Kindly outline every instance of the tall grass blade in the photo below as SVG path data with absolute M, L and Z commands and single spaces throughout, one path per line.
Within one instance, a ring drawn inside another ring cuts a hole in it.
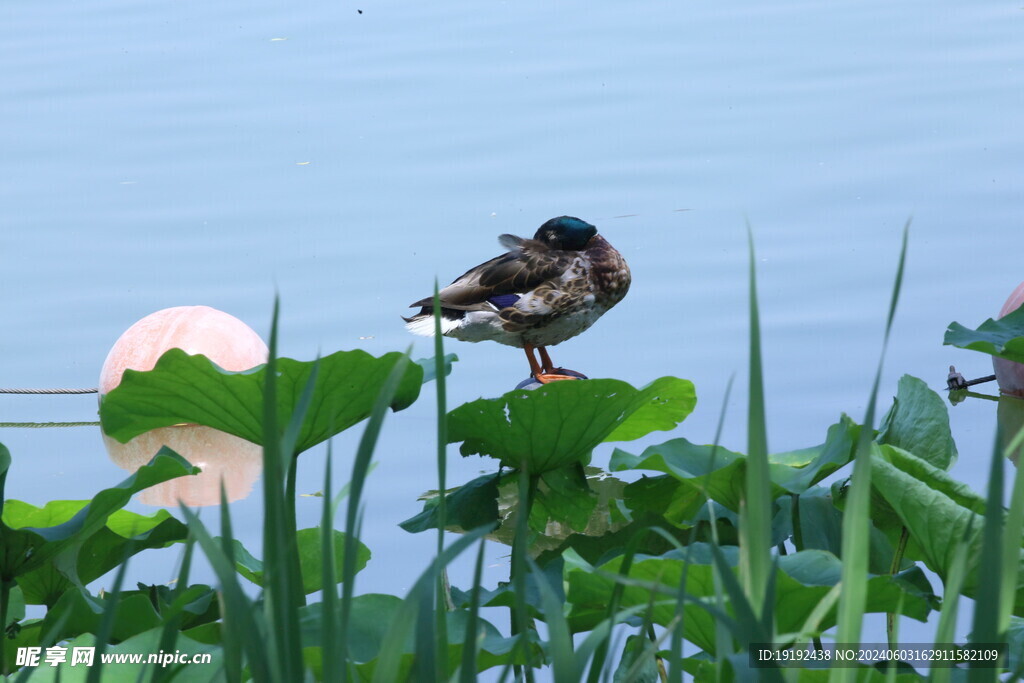
M 1009 626 L 1019 578 L 1021 555 L 1020 550 L 1022 538 L 1024 534 L 1024 468 L 1020 467 L 1018 459 L 1010 500 L 1010 506 L 1006 517 L 1004 538 L 1001 594 L 1002 598 L 998 626 L 998 631 L 1005 634 Z M 1010 445 L 1003 453 L 1007 457 L 1016 452 L 1024 441 L 1024 427 L 1014 437 Z
M 242 644 L 246 635 L 238 626 L 243 622 L 237 622 L 233 616 L 229 616 L 224 608 L 227 604 L 222 602 L 222 622 L 225 635 L 222 640 L 225 654 L 225 670 L 229 681 L 241 681 L 243 666 L 243 648 Z M 220 500 L 219 504 L 221 533 L 221 549 L 229 566 L 236 567 L 233 531 L 226 491 L 223 480 L 220 484 Z M 195 537 L 194 532 L 189 535 Z
M 622 561 L 617 572 L 622 576 L 628 576 L 639 544 L 645 539 L 648 530 L 644 529 L 630 538 L 627 544 Z M 600 643 L 595 651 L 591 667 L 587 679 L 589 683 L 597 683 L 601 673 L 604 669 L 609 648 L 609 643 L 606 639 Z M 625 585 L 620 582 L 616 582 L 608 601 L 607 612 L 607 619 L 614 624 L 614 619 L 618 611 Z
M 534 675 L 529 646 L 530 619 L 528 606 L 526 600 L 526 576 L 527 566 L 526 557 L 528 553 L 529 539 L 528 520 L 539 482 L 539 475 L 530 475 L 525 467 L 519 471 L 518 498 L 515 532 L 512 548 L 511 567 L 511 582 L 513 586 L 514 600 L 511 616 L 511 635 L 520 639 L 517 644 L 517 651 L 521 651 L 522 659 L 531 662 L 523 667 L 515 667 L 516 680 L 522 680 L 523 676 L 528 683 L 533 683 Z
M 283 508 L 287 514 L 283 527 L 285 534 L 285 540 L 289 542 L 286 555 L 289 563 L 290 591 L 290 603 L 297 607 L 306 605 L 299 558 L 296 511 L 296 488 L 298 464 L 296 447 L 312 401 L 320 368 L 319 357 L 313 367 L 283 433 L 280 449 L 281 463 L 286 473 L 286 484 L 283 502 Z
M 298 607 L 305 602 L 301 589 L 301 576 L 295 576 L 298 568 L 296 527 L 293 514 L 288 511 L 295 504 L 286 500 L 283 483 L 287 478 L 291 454 L 282 450 L 283 434 L 277 412 L 277 353 L 279 302 L 275 296 L 264 388 L 263 415 L 264 494 L 263 547 L 265 574 L 265 584 L 263 605 L 267 625 L 271 626 L 267 645 L 270 649 L 269 663 L 279 680 L 301 680 L 303 673 L 302 651 L 299 628 Z M 293 422 L 302 416 L 291 415 Z
M 677 625 L 672 631 L 670 646 L 670 661 L 668 677 L 678 683 L 682 683 L 683 678 L 682 655 L 682 636 L 685 626 L 685 605 L 687 581 L 690 564 L 690 553 L 692 544 L 696 541 L 697 525 L 691 528 L 690 536 L 684 557 L 684 564 L 677 595 L 675 610 Z M 725 419 L 735 377 L 731 375 L 726 385 L 720 410 L 707 471 L 714 471 L 718 446 L 721 442 Z M 716 627 L 719 631 L 717 642 L 724 641 L 726 632 L 716 621 Z M 672 540 L 673 544 L 679 547 L 674 538 L 662 530 L 656 528 L 655 531 Z M 706 490 L 702 490 L 704 504 L 710 506 L 710 499 Z M 720 608 L 724 608 L 724 601 L 720 592 L 717 596 Z M 718 541 L 714 523 L 712 520 L 712 531 L 715 543 Z M 716 586 L 720 584 L 716 578 Z
M 105 609 L 98 629 L 95 635 L 94 665 L 89 668 L 86 678 L 86 683 L 99 683 L 103 669 L 103 656 L 110 641 L 114 626 L 118 603 L 133 544 L 129 542 L 125 546 L 123 559 L 119 566 L 112 589 L 107 596 Z
M 342 662 L 349 662 L 348 643 L 345 634 L 349 633 L 350 619 L 355 580 L 358 536 L 357 525 L 359 520 L 362 495 L 371 460 L 382 426 L 385 415 L 393 399 L 410 360 L 408 351 L 396 362 L 380 390 L 357 448 L 350 480 L 346 519 L 345 540 L 343 559 L 343 580 L 339 627 Z M 348 679 L 348 664 L 342 667 L 342 682 Z
M 969 523 L 963 537 L 957 543 L 951 563 L 944 582 L 942 608 L 940 612 L 934 642 L 939 643 L 950 643 L 954 642 L 960 594 L 966 574 L 969 545 L 968 540 L 972 534 L 972 525 Z M 951 669 L 943 667 L 936 667 L 931 670 L 929 680 L 935 683 L 948 683 L 951 679 Z
M 722 580 L 724 590 L 730 600 L 738 629 L 737 635 L 741 643 L 741 648 L 747 650 L 751 642 L 771 642 L 771 634 L 765 631 L 764 625 L 757 615 L 759 610 L 749 599 L 730 567 L 723 553 L 717 544 L 711 544 L 711 550 L 714 563 Z
M 902 614 L 904 603 L 904 599 L 905 593 L 901 592 L 899 595 L 895 612 L 896 618 L 892 619 L 889 626 L 890 640 L 893 649 L 898 649 L 899 637 L 899 620 L 898 615 Z M 894 683 L 897 679 L 897 659 L 890 659 L 887 663 L 885 670 L 885 677 L 886 683 Z
M 751 604 L 755 606 L 759 618 L 761 606 L 765 603 L 765 588 L 769 579 L 771 560 L 771 511 L 772 505 L 768 459 L 765 406 L 759 315 L 756 281 L 756 261 L 752 231 L 748 223 L 750 323 L 748 430 L 748 452 L 745 482 L 745 496 L 740 517 L 741 540 L 740 551 L 740 565 L 744 588 Z
M 978 567 L 978 588 L 975 600 L 971 639 L 974 644 L 995 643 L 1002 641 L 999 625 L 1004 598 L 1002 594 L 1003 534 L 1004 518 L 1003 509 L 1004 467 L 998 430 L 991 459 L 986 506 L 982 532 L 982 544 Z M 971 662 L 968 680 L 972 683 L 998 680 L 997 671 L 989 662 L 983 669 L 975 662 Z M 1012 609 L 1013 596 L 1009 596 L 1009 602 Z M 1019 555 L 1019 540 L 1015 549 Z
M 437 566 L 432 564 L 428 571 L 431 575 L 434 590 L 424 590 L 417 594 L 408 596 L 407 600 L 418 603 L 415 618 L 415 657 L 413 662 L 414 680 L 423 680 L 440 681 L 445 680 L 446 676 L 437 674 L 448 657 L 439 658 L 439 641 L 436 631 L 437 623 L 436 617 L 439 613 L 442 618 L 446 618 L 446 612 L 437 610 L 434 598 L 437 593 L 436 587 L 439 575 Z
M 676 627 L 671 630 L 669 653 L 668 679 L 677 683 L 683 683 L 683 669 L 682 665 L 683 651 L 682 636 L 685 625 L 685 601 L 689 564 L 687 556 L 681 575 L 677 596 L 675 608 Z
M 328 441 L 323 490 L 323 502 L 321 520 L 321 543 L 323 587 L 322 593 L 321 616 L 322 642 L 321 641 L 323 676 L 325 681 L 341 680 L 343 663 L 342 650 L 336 646 L 339 638 L 337 609 L 338 599 L 337 585 L 335 581 L 334 525 L 332 491 L 332 465 L 333 453 L 332 442 Z
M 252 604 L 241 588 L 234 563 L 219 544 L 212 538 L 196 514 L 182 502 L 181 509 L 187 525 L 209 561 L 220 583 L 223 627 L 225 632 L 224 640 L 225 648 L 234 647 L 244 650 L 251 678 L 259 683 L 274 681 L 268 659 L 265 630 L 255 617 Z M 228 668 L 228 681 L 241 680 L 240 674 L 235 674 Z M 224 544 L 229 545 L 233 539 L 223 538 Z
M 470 597 L 469 613 L 466 622 L 466 628 L 463 643 L 462 659 L 459 679 L 460 683 L 473 683 L 476 679 L 476 658 L 478 646 L 478 632 L 480 596 L 486 541 L 481 539 L 475 564 L 473 580 Z
M 660 635 L 655 638 L 653 629 L 648 631 L 648 640 L 641 655 L 637 657 L 627 671 L 624 677 L 626 681 L 634 681 L 638 680 L 644 666 L 650 659 L 654 659 L 659 671 L 659 677 L 667 681 L 667 672 L 663 672 L 663 662 L 658 659 L 658 650 L 661 645 L 669 636 L 680 628 L 678 618 L 674 618 Z
M 438 491 L 443 492 L 439 497 L 437 509 L 438 522 L 437 537 L 437 555 L 443 551 L 447 516 L 446 485 L 447 425 L 446 392 L 446 380 L 443 337 L 441 333 L 441 310 L 438 283 L 435 277 L 433 295 L 434 329 L 434 352 L 437 422 L 437 455 Z M 446 613 L 448 608 L 447 587 L 443 572 L 438 574 L 435 595 L 435 625 L 437 656 L 436 680 L 440 680 L 447 676 L 446 666 L 448 646 L 447 621 Z
M 434 559 L 431 564 L 419 577 L 395 614 L 380 647 L 377 658 L 378 663 L 372 678 L 373 683 L 393 683 L 400 680 L 398 676 L 407 639 L 417 620 L 417 614 L 424 604 L 430 604 L 434 580 L 438 572 L 473 543 L 479 540 L 492 531 L 495 525 L 487 525 L 471 531 L 456 540 Z
M 166 616 L 159 643 L 159 650 L 163 652 L 170 652 L 174 650 L 178 635 L 184 616 L 182 609 L 185 605 L 179 605 L 179 601 L 187 589 L 195 543 L 194 537 L 190 534 L 185 542 L 185 547 L 171 600 L 172 609 L 177 608 L 177 612 Z M 162 667 L 152 667 L 150 680 L 153 683 L 158 683 L 169 676 L 170 671 Z
M 532 559 L 526 558 L 529 566 L 535 577 L 540 590 L 543 609 L 549 637 L 548 649 L 552 664 L 553 683 L 576 683 L 582 679 L 584 661 L 578 669 L 574 654 L 572 639 L 562 604 L 555 595 L 540 569 Z M 596 661 L 592 666 L 591 677 L 594 678 L 594 667 L 600 668 Z
M 821 599 L 809 613 L 803 624 L 799 633 L 795 634 L 793 642 L 812 640 L 816 648 L 820 650 L 820 641 L 816 635 L 820 630 L 820 623 L 834 607 L 839 599 L 841 591 L 841 584 L 836 583 Z
M 284 471 L 285 488 L 283 506 L 287 515 L 282 526 L 286 531 L 286 538 L 292 542 L 292 546 L 288 550 L 287 556 L 291 562 L 290 573 L 292 580 L 292 597 L 300 605 L 305 605 L 305 595 L 302 587 L 301 570 L 298 558 L 299 553 L 298 549 L 297 534 L 289 530 L 297 530 L 296 507 L 297 493 L 296 489 L 298 464 L 296 446 L 311 403 L 320 369 L 319 357 L 311 369 L 310 374 L 284 429 L 280 443 L 281 465 Z
M 837 623 L 837 641 L 843 643 L 859 643 L 867 597 L 867 579 L 870 524 L 871 454 L 877 399 L 886 351 L 902 285 L 907 249 L 910 221 L 904 227 L 901 251 L 884 334 L 882 348 L 863 425 L 860 431 L 856 448 L 852 478 L 842 522 L 842 559 L 841 582 L 842 586 Z M 852 668 L 832 668 L 829 681 L 854 681 L 857 671 Z
M 685 627 L 685 601 L 687 594 L 687 583 L 690 564 L 688 551 L 685 557 L 677 592 L 674 617 L 676 625 L 671 631 L 669 654 L 668 678 L 678 683 L 682 683 L 683 677 L 683 668 L 682 664 L 683 652 L 682 640 Z M 691 545 L 695 538 L 695 525 L 690 540 Z
M 745 624 L 741 625 L 738 619 L 734 619 L 727 611 L 721 609 L 706 598 L 692 595 L 687 593 L 684 600 L 689 603 L 708 613 L 713 619 L 722 623 L 729 633 L 735 634 L 738 639 L 742 639 L 744 634 L 751 628 Z M 624 583 L 628 587 L 636 587 L 648 592 L 653 592 L 665 596 L 665 599 L 656 601 L 656 606 L 673 604 L 677 597 L 675 587 L 649 580 L 642 580 L 624 576 L 620 574 L 597 570 L 600 575 L 612 581 Z M 648 607 L 645 603 L 620 610 L 619 615 L 631 616 L 640 613 Z M 733 575 L 733 581 L 736 586 L 740 585 Z M 716 657 L 721 656 L 716 652 Z M 602 623 L 609 621 L 605 619 Z

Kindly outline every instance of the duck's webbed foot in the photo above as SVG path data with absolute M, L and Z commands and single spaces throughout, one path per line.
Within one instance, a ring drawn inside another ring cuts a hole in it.
M 554 368 L 551 372 L 547 372 L 534 375 L 534 379 L 543 384 L 549 383 L 555 381 L 588 379 L 588 377 L 579 372 L 563 368 Z
M 589 379 L 584 375 L 576 371 L 555 367 L 545 347 L 536 347 L 528 344 L 523 347 L 530 362 L 531 374 L 537 382 L 544 384 L 556 381 L 566 380 Z M 535 347 L 539 353 L 540 357 L 540 364 L 534 357 L 532 352 Z

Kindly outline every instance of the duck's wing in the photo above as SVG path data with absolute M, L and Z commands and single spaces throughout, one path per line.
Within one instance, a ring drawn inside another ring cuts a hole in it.
M 509 297 L 531 291 L 548 280 L 559 277 L 572 263 L 573 255 L 568 252 L 550 249 L 542 243 L 509 235 L 503 235 L 498 239 L 509 251 L 469 270 L 439 292 L 439 298 L 443 307 L 458 310 L 492 310 L 510 305 L 516 300 Z M 433 297 L 426 297 L 410 306 L 432 306 Z

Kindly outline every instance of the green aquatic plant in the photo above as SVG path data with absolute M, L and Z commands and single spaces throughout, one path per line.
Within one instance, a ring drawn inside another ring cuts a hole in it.
M 44 630 L 44 626 L 60 622 L 64 613 L 75 608 L 74 599 L 79 597 L 94 606 L 100 614 L 104 611 L 83 585 L 124 562 L 131 555 L 147 548 L 161 547 L 186 538 L 180 523 L 163 512 L 147 518 L 120 510 L 134 494 L 150 486 L 198 471 L 172 451 L 162 450 L 147 464 L 116 486 L 99 492 L 90 501 L 54 501 L 40 509 L 5 497 L 5 486 L 12 462 L 10 451 L 0 445 L 0 564 L 0 625 L 8 636 L 0 650 L 0 674 L 10 670 L 12 645 L 42 643 L 44 634 L 51 639 L 64 634 L 59 628 Z M 22 621 L 24 604 L 47 604 L 49 622 L 33 621 L 29 633 L 19 626 L 12 631 L 12 624 Z
M 944 337 L 944 344 L 977 351 L 1015 362 L 1024 363 L 1024 306 L 998 319 L 987 319 L 976 329 L 972 330 L 956 322 L 950 323 Z
M 460 452 L 464 455 L 479 454 L 495 458 L 505 467 L 524 468 L 536 475 L 585 461 L 595 446 L 603 442 L 634 440 L 656 430 L 672 429 L 693 411 L 697 396 L 691 382 L 673 377 L 663 377 L 639 389 L 619 380 L 560 381 L 531 390 L 520 389 L 508 392 L 496 399 L 480 399 L 460 406 L 447 415 L 448 443 L 461 443 Z
M 170 349 L 161 356 L 151 371 L 126 370 L 119 386 L 101 399 L 100 415 L 103 432 L 123 443 L 149 430 L 184 423 L 203 424 L 261 445 L 281 436 L 269 430 L 266 421 L 264 392 L 268 390 L 266 374 L 272 366 L 276 374 L 273 401 L 278 426 L 284 427 L 296 412 L 307 386 L 311 387 L 294 440 L 294 450 L 301 453 L 367 418 L 371 412 L 374 400 L 392 368 L 400 361 L 402 354 L 392 353 L 376 358 L 361 350 L 340 351 L 313 362 L 279 358 L 267 365 L 240 372 L 225 371 L 201 354 L 191 355 L 179 349 Z M 425 372 L 419 364 L 408 364 L 390 406 L 395 410 L 405 409 L 417 399 Z
M 143 487 L 196 470 L 168 449 L 124 482 L 85 501 L 55 501 L 40 508 L 5 499 L 0 527 L 0 614 L 5 636 L 0 671 L 14 673 L 18 647 L 95 646 L 108 653 L 174 651 L 211 655 L 210 668 L 145 664 L 91 667 L 93 680 L 356 681 L 472 681 L 489 669 L 501 680 L 607 681 L 758 680 L 953 680 L 948 669 L 923 670 L 917 665 L 789 670 L 759 667 L 751 658 L 756 646 L 779 650 L 822 646 L 823 638 L 860 640 L 865 613 L 891 614 L 887 637 L 899 644 L 897 615 L 923 621 L 938 614 L 935 643 L 952 643 L 961 596 L 976 600 L 971 644 L 1005 643 L 1007 656 L 993 666 L 954 672 L 981 681 L 1024 670 L 1024 475 L 1017 469 L 1009 510 L 1001 505 L 1003 461 L 1024 439 L 1020 434 L 992 453 L 989 491 L 979 495 L 948 473 L 958 454 L 943 399 L 910 375 L 900 379 L 892 405 L 878 421 L 879 372 L 862 425 L 844 414 L 807 448 L 771 454 L 761 373 L 760 330 L 751 244 L 750 361 L 746 454 L 722 446 L 722 418 L 713 444 L 695 444 L 682 430 L 633 454 L 616 447 L 604 463 L 595 448 L 677 429 L 697 403 L 693 384 L 667 376 L 639 388 L 615 379 L 566 381 L 447 408 L 446 388 L 452 360 L 435 334 L 434 358 L 416 362 L 399 353 L 339 352 L 309 363 L 278 358 L 275 312 L 268 365 L 241 373 L 226 373 L 202 357 L 169 351 L 150 373 L 131 373 L 101 402 L 102 423 L 121 441 L 159 426 L 189 421 L 223 429 L 264 446 L 263 548 L 246 548 L 235 538 L 230 507 L 222 496 L 219 533 L 211 531 L 190 508 L 141 516 L 120 509 Z M 362 537 L 361 523 L 376 502 L 364 496 L 379 436 L 394 412 L 413 403 L 428 380 L 436 380 L 437 489 L 426 495 L 422 512 L 401 524 L 407 532 L 437 532 L 437 552 L 420 560 L 421 573 L 404 595 L 360 594 L 358 585 L 376 539 Z M 300 529 L 296 523 L 294 481 L 304 450 L 363 422 L 345 486 L 334 483 L 340 457 L 328 442 L 319 527 Z M 179 543 L 183 557 L 175 585 L 124 586 L 131 556 Z M 456 487 L 446 480 L 449 445 L 494 459 L 494 469 Z M 489 542 L 511 546 L 508 581 L 482 585 L 484 549 Z M 217 587 L 189 583 L 198 550 L 215 571 Z M 474 567 L 470 586 L 449 585 L 446 568 L 454 561 Z M 52 680 L 52 667 L 22 667 L 17 680 Z M 902 277 L 904 242 L 886 328 L 892 325 Z M 95 594 L 87 586 L 114 569 L 111 590 Z M 0 446 L 0 493 L 14 462 Z M 27 618 L 28 605 L 41 605 L 42 618 Z M 924 569 L 938 575 L 942 590 L 933 589 Z M 61 680 L 76 672 L 62 664 Z

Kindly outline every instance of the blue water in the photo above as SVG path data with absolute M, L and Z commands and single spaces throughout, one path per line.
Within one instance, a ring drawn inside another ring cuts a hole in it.
M 737 375 L 726 422 L 725 445 L 745 450 L 748 222 L 757 245 L 771 449 L 779 451 L 818 443 L 842 411 L 862 420 L 878 356 L 904 223 L 912 218 L 906 279 L 881 385 L 884 406 L 905 372 L 941 388 L 950 363 L 971 377 L 991 372 L 985 357 L 941 346 L 943 331 L 952 319 L 973 326 L 995 313 L 1023 276 L 1021 159 L 1024 155 L 1024 51 L 1020 3 L 982 2 L 690 3 L 480 2 L 154 2 L 8 3 L 0 12 L 0 386 L 94 386 L 106 352 L 124 329 L 150 312 L 169 306 L 203 303 L 230 312 L 266 335 L 274 293 L 281 295 L 282 353 L 300 359 L 356 346 L 378 354 L 413 343 L 400 323 L 406 304 L 498 252 L 498 233 L 530 234 L 546 218 L 569 213 L 593 222 L 630 262 L 635 280 L 628 298 L 586 334 L 552 350 L 556 362 L 596 377 L 615 376 L 639 385 L 669 373 L 694 380 L 700 403 L 679 434 L 697 442 L 711 441 L 728 378 Z M 432 552 L 433 538 L 407 535 L 394 525 L 420 509 L 415 497 L 432 484 L 430 388 L 418 405 L 388 419 L 370 484 L 364 533 L 375 556 L 357 590 L 404 593 Z M 107 458 L 95 428 L 0 431 L 15 458 L 7 495 L 39 504 L 54 498 L 84 498 L 125 476 Z M 527 374 L 515 348 L 452 343 L 461 359 L 448 386 L 451 404 L 504 392 Z M 955 474 L 982 491 L 995 423 L 994 403 L 973 400 L 950 411 L 960 452 Z M 28 398 L 0 396 L 0 421 L 95 420 L 94 397 Z M 234 504 L 242 540 L 259 556 L 259 500 L 258 494 Z M 300 491 L 319 491 L 324 454 L 321 449 L 302 456 Z M 135 562 L 139 581 L 167 581 L 175 554 Z M 450 483 L 463 481 L 494 466 L 451 451 Z M 336 440 L 337 468 L 346 470 L 358 430 Z M 490 584 L 507 576 L 507 560 L 497 547 L 487 570 Z M 304 525 L 317 524 L 319 498 L 299 501 Z M 455 568 L 453 582 L 466 584 L 468 568 Z M 418 340 L 415 356 L 430 355 L 429 342 Z

